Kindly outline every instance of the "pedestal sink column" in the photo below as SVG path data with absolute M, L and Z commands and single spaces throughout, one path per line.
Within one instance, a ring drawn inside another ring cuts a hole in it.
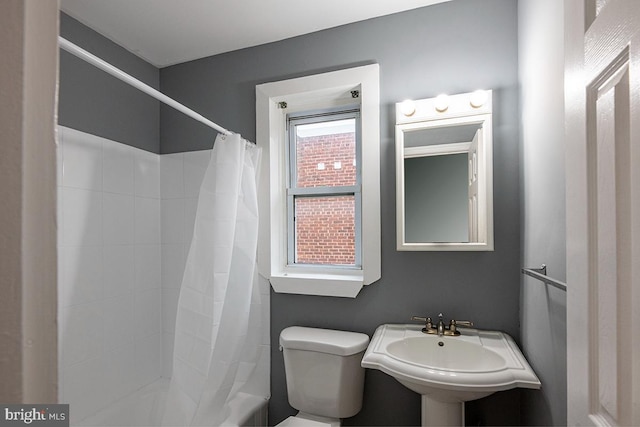
M 464 426 L 464 402 L 457 402 L 447 403 L 438 401 L 431 398 L 427 395 L 421 395 L 421 425 L 434 427 L 439 426 L 456 427 Z

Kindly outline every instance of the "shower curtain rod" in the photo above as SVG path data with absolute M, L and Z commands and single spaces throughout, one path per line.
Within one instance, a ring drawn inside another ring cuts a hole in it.
M 220 126 L 196 112 L 128 74 L 117 68 L 107 62 L 59 36 L 58 39 L 59 46 L 66 51 L 91 64 L 113 76 L 147 94 L 161 102 L 166 104 L 194 119 L 226 135 L 230 135 L 234 133 Z

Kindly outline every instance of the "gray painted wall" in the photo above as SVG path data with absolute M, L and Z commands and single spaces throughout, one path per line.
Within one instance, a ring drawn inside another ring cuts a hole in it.
M 564 18 L 563 3 L 556 0 L 519 0 L 519 48 L 522 123 L 521 127 L 522 265 L 526 267 L 538 267 L 543 263 L 548 265 L 548 275 L 566 282 L 565 213 L 565 159 L 563 85 L 564 81 Z M 523 392 L 523 420 L 530 425 L 566 425 L 567 394 L 566 369 L 566 293 L 523 275 L 521 282 L 521 335 L 522 349 L 543 383 L 542 392 Z
M 60 53 L 59 102 L 59 124 L 159 154 L 160 129 L 159 102 L 61 49 Z M 65 14 L 60 13 L 60 35 L 70 41 L 151 86 L 158 89 L 160 74 L 158 69 L 106 38 Z
M 299 325 L 358 331 L 371 335 L 377 326 L 384 323 L 407 323 L 411 315 L 436 315 L 442 311 L 446 317 L 474 320 L 479 328 L 504 330 L 519 341 L 520 263 L 519 112 L 517 38 L 517 2 L 513 0 L 458 0 L 426 8 L 371 20 L 261 46 L 220 55 L 161 69 L 161 90 L 218 123 L 250 139 L 255 140 L 255 84 L 378 62 L 381 73 L 381 165 L 382 279 L 362 290 L 356 299 L 348 299 L 281 294 L 271 294 L 272 396 L 269 409 L 271 423 L 275 424 L 295 412 L 288 404 L 282 355 L 278 350 L 278 334 L 286 326 Z M 468 92 L 479 88 L 494 89 L 494 187 L 495 251 L 483 253 L 399 253 L 395 249 L 394 103 L 409 98 L 424 98 L 446 93 Z M 358 415 L 344 422 L 348 425 L 420 425 L 420 400 L 418 395 L 406 389 L 390 377 L 377 371 L 368 370 L 366 376 L 364 407 Z M 161 107 L 161 154 L 210 148 L 216 133 L 167 108 Z M 520 425 L 520 391 L 501 392 L 466 405 L 468 425 Z

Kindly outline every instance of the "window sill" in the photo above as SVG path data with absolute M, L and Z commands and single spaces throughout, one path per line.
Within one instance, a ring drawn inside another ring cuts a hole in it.
M 299 274 L 284 273 L 279 275 L 272 275 L 270 279 L 271 286 L 276 293 L 287 293 L 308 295 L 329 296 L 355 298 L 363 287 L 364 281 L 362 275 L 351 276 L 312 274 Z

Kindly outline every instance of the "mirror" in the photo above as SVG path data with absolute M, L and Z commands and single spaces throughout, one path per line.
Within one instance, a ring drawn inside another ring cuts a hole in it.
M 396 117 L 397 249 L 405 251 L 493 251 L 492 186 L 492 147 L 491 90 L 471 93 L 413 101 L 406 101 L 396 104 Z

